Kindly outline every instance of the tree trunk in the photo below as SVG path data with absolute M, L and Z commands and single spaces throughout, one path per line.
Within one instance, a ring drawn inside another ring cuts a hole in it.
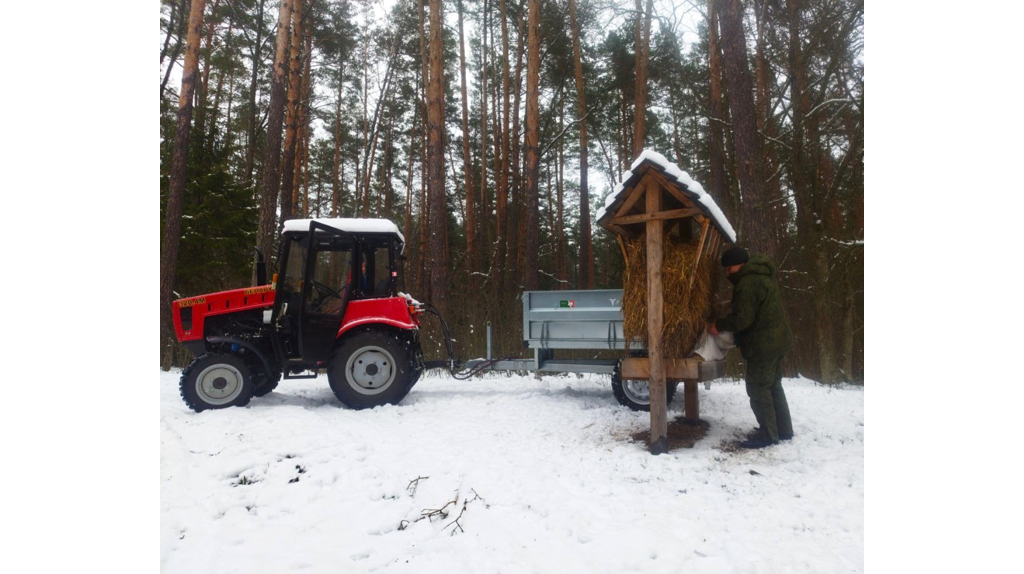
M 556 203 L 557 207 L 556 224 L 557 258 L 556 266 L 559 282 L 558 289 L 566 289 L 568 285 L 567 281 L 568 277 L 565 246 L 563 199 L 564 188 L 563 184 L 564 176 L 564 138 L 559 138 L 556 160 L 557 164 L 556 181 Z M 559 126 L 559 134 L 564 127 L 564 117 L 560 109 Z M 560 102 L 560 107 L 562 107 L 563 98 Z
M 165 70 L 164 76 L 161 82 L 160 91 L 160 97 L 163 97 L 170 76 L 181 50 L 185 43 L 185 32 L 190 19 L 184 15 L 190 4 L 190 0 L 182 0 L 180 11 L 181 14 L 178 19 L 178 27 L 177 32 L 178 40 L 175 44 L 171 52 L 168 64 Z M 163 61 L 163 57 L 161 57 L 161 65 Z
M 182 16 L 178 16 L 178 8 L 179 4 L 176 2 L 172 2 L 163 46 L 160 53 L 160 65 L 163 66 L 164 59 L 167 55 L 170 42 L 176 23 L 177 25 L 176 16 L 182 19 Z M 181 4 L 182 12 L 184 12 L 189 0 L 182 0 Z
M 479 197 L 481 206 L 486 206 L 487 182 L 488 144 L 488 88 L 487 84 L 488 76 L 487 58 L 488 54 L 488 34 L 489 20 L 488 1 L 484 0 L 484 22 L 481 28 L 481 41 L 480 106 L 480 138 L 481 144 L 480 165 Z M 483 268 L 479 261 L 471 259 L 471 271 L 475 268 Z M 474 213 L 474 220 L 473 233 L 476 238 L 477 224 Z M 476 259 L 480 258 L 479 253 L 475 253 Z M 481 218 L 481 222 L 486 222 L 486 218 Z
M 725 139 L 723 129 L 726 119 L 723 85 L 721 55 L 718 33 L 718 16 L 715 7 L 715 0 L 708 0 L 709 26 L 708 24 L 709 40 L 710 106 L 711 118 L 709 122 L 710 172 L 710 192 L 717 203 L 725 208 L 727 218 L 739 225 L 736 212 L 732 207 L 727 187 L 725 160 Z
M 288 106 L 284 148 L 283 173 L 281 188 L 281 223 L 293 217 L 295 205 L 294 196 L 295 175 L 294 170 L 298 137 L 300 88 L 302 70 L 303 10 L 303 0 L 292 0 L 293 4 L 292 17 L 292 32 L 290 42 L 288 87 L 287 96 Z
M 309 179 L 310 145 L 311 136 L 310 129 L 312 88 L 311 69 L 312 29 L 308 29 L 306 34 L 305 61 L 302 79 L 300 111 L 301 155 L 301 173 L 302 178 L 303 198 L 303 217 L 308 218 L 311 212 L 310 205 L 310 184 Z
M 342 167 L 341 154 L 341 123 L 342 103 L 344 87 L 344 56 L 339 53 L 338 93 L 336 103 L 336 108 L 334 136 L 333 186 L 332 217 L 339 217 L 339 207 L 342 190 L 339 173 Z
M 550 244 L 556 242 L 556 225 L 554 219 L 554 211 L 555 203 L 552 194 L 552 178 L 553 172 L 550 159 L 545 166 L 546 189 L 545 187 L 546 199 L 547 225 L 547 237 Z M 556 245 L 553 255 L 555 259 L 553 263 L 557 274 L 557 247 Z
M 820 213 L 815 204 L 815 168 L 817 164 L 818 132 L 815 122 L 806 117 L 810 109 L 810 96 L 800 40 L 800 8 L 798 0 L 787 0 L 789 22 L 789 67 L 793 125 L 793 133 L 791 151 L 793 162 L 791 177 L 797 208 L 797 229 L 804 253 L 808 260 L 812 287 L 813 314 L 820 381 L 826 383 L 838 382 L 839 378 L 838 366 L 835 360 L 832 315 L 827 294 L 829 263 L 822 254 Z
M 741 205 L 742 217 L 739 236 L 744 243 L 756 252 L 764 254 L 777 263 L 777 237 L 776 220 L 770 212 L 777 206 L 768 195 L 765 179 L 761 139 L 757 129 L 753 98 L 753 88 L 748 65 L 745 36 L 743 28 L 743 10 L 739 0 L 725 0 L 717 4 L 723 52 L 723 65 L 729 91 L 735 155 L 743 200 Z
M 363 35 L 362 58 L 362 143 L 355 173 L 355 199 L 353 207 L 353 215 L 357 217 L 361 216 L 365 217 L 365 211 L 368 200 L 368 169 L 370 128 L 368 107 L 369 87 L 370 82 L 369 71 L 371 64 L 371 58 L 370 47 L 371 35 L 367 30 Z M 370 18 L 371 2 L 364 2 L 363 7 L 364 23 Z
M 637 12 L 635 57 L 636 59 L 634 120 L 633 141 L 633 151 L 631 159 L 638 157 L 644 148 L 646 110 L 647 106 L 647 86 L 651 20 L 653 9 L 653 0 L 647 0 L 646 10 L 642 12 L 642 32 L 641 28 L 641 0 L 634 0 Z
M 403 226 L 403 235 L 407 238 L 412 239 L 412 204 L 413 172 L 415 153 L 415 144 L 417 121 L 419 118 L 419 106 L 413 106 L 414 112 L 409 137 L 408 165 L 406 199 Z
M 762 0 L 758 22 L 755 62 L 755 85 L 757 120 L 758 128 L 764 136 L 764 143 L 762 147 L 764 167 L 767 178 L 765 183 L 768 196 L 775 207 L 771 213 L 775 219 L 772 223 L 778 231 L 778 241 L 785 235 L 786 223 L 781 202 L 781 179 L 778 172 L 778 156 L 776 144 L 772 140 L 776 137 L 775 123 L 772 119 L 771 91 L 769 87 L 775 84 L 775 76 L 766 55 L 766 31 L 769 27 L 770 4 L 769 0 Z
M 220 0 L 215 0 L 211 12 L 211 17 L 207 27 L 207 33 L 204 44 L 206 50 L 200 50 L 203 52 L 201 80 L 197 86 L 197 96 L 198 101 L 196 119 L 196 128 L 202 139 L 206 132 L 206 121 L 208 106 L 208 89 L 209 77 L 211 69 L 210 64 L 214 51 L 213 44 L 215 27 L 217 22 L 215 19 Z
M 469 283 L 472 287 L 476 282 L 473 274 L 476 270 L 475 238 L 475 190 L 472 175 L 472 167 L 470 153 L 470 141 L 468 104 L 466 72 L 465 45 L 463 23 L 463 9 L 462 0 L 457 0 L 458 19 L 460 75 L 460 88 L 462 108 L 462 136 L 465 200 L 465 218 L 466 256 Z
M 526 290 L 536 290 L 539 286 L 538 259 L 538 219 L 539 173 L 539 83 L 540 61 L 539 30 L 540 0 L 527 0 L 529 9 L 526 108 L 525 153 L 526 158 L 525 229 L 524 285 Z
M 511 89 L 510 84 L 510 59 L 506 4 L 506 0 L 499 0 L 499 10 L 501 22 L 502 48 L 502 100 L 500 166 L 498 173 L 496 200 L 496 233 L 497 249 L 496 253 L 497 263 L 496 267 L 499 271 L 499 279 L 505 271 L 505 255 L 507 251 L 506 236 L 510 156 L 509 145 L 510 141 L 509 122 Z
M 433 265 L 431 271 L 431 294 L 432 302 L 443 316 L 448 310 L 448 263 L 446 257 L 446 205 L 444 159 L 445 133 L 444 111 L 445 107 L 445 93 L 442 0 L 430 0 L 430 73 L 427 96 L 428 146 L 428 195 L 430 202 L 430 248 Z
M 305 144 L 306 140 L 304 103 L 306 91 L 302 88 L 305 81 L 304 74 L 300 74 L 299 102 L 297 108 L 297 120 L 293 177 L 293 189 L 291 199 L 294 217 L 304 217 L 305 207 L 300 207 L 299 199 L 302 195 L 303 185 L 303 168 L 306 152 Z
M 186 183 L 193 101 L 198 66 L 199 42 L 205 8 L 205 0 L 192 0 L 186 44 L 186 52 L 179 101 L 174 150 L 165 215 L 163 242 L 161 252 L 160 295 L 160 317 L 164 344 L 162 350 L 162 366 L 166 371 L 171 365 L 171 350 L 174 340 L 171 312 L 171 307 L 181 230 L 181 224 Z
M 580 230 L 579 275 L 578 288 L 587 289 L 594 289 L 594 268 L 589 201 L 588 174 L 588 154 L 587 111 L 581 52 L 580 32 L 576 12 L 576 0 L 568 0 L 573 47 L 580 141 L 579 163 L 580 167 Z
M 386 219 L 391 219 L 392 203 L 392 184 L 391 186 L 393 144 L 392 137 L 393 133 L 394 115 L 393 110 L 388 114 L 388 129 L 387 129 L 384 159 L 382 173 L 382 190 L 384 197 L 384 208 L 383 217 Z
M 363 181 L 362 186 L 363 206 L 362 217 L 368 217 L 369 213 L 371 182 L 371 177 L 376 155 L 377 143 L 379 139 L 381 114 L 390 96 L 391 80 L 393 76 L 394 60 L 397 52 L 393 51 L 388 57 L 384 81 L 376 103 L 373 118 L 369 126 L 366 143 L 370 148 L 364 151 Z
M 252 185 L 255 162 L 255 157 L 257 129 L 257 99 L 256 95 L 258 83 L 263 41 L 262 36 L 262 31 L 265 0 L 260 0 L 256 20 L 256 35 L 252 50 L 252 71 L 249 86 L 249 103 L 247 123 L 247 132 L 248 136 L 246 152 L 246 186 Z
M 502 158 L 501 147 L 503 133 L 501 125 L 501 112 L 500 107 L 501 97 L 499 84 L 496 80 L 491 87 L 491 113 L 493 137 L 493 170 L 495 181 L 494 194 L 488 194 L 486 210 L 488 226 L 488 242 L 492 267 L 497 275 L 497 281 L 493 284 L 496 286 L 500 284 L 504 270 L 498 257 L 497 224 L 498 219 L 497 196 L 501 193 L 499 189 L 501 184 L 501 162 Z M 492 63 L 497 61 L 492 44 L 492 52 L 491 57 Z M 494 218 L 490 217 L 492 212 L 491 205 L 492 200 L 494 205 Z
M 427 98 L 430 73 L 425 22 L 424 1 L 417 0 L 421 63 L 420 68 L 422 117 L 420 155 L 420 215 L 419 219 L 420 235 L 419 253 L 420 257 L 420 269 L 418 275 L 418 290 L 422 297 L 429 300 L 429 275 L 431 267 L 430 253 L 427 248 L 429 225 L 429 207 L 427 197 L 427 144 L 428 132 L 427 109 Z
M 233 99 L 234 92 L 233 88 L 235 71 L 233 68 L 229 74 L 228 83 L 228 97 L 226 114 L 225 119 L 225 132 L 223 140 L 223 149 L 229 154 L 232 147 L 232 140 L 233 136 L 231 124 Z M 212 131 L 211 134 L 211 150 L 213 149 L 214 139 Z
M 527 31 L 526 33 L 527 11 L 522 11 L 519 22 L 517 37 L 517 50 L 513 107 L 512 112 L 512 132 L 513 136 L 511 144 L 515 217 L 515 228 L 509 227 L 510 240 L 508 245 L 513 245 L 512 238 L 514 232 L 516 251 L 512 276 L 517 278 L 522 276 L 523 262 L 523 255 L 525 250 L 524 213 L 522 172 L 523 164 L 520 153 L 520 141 L 519 133 L 523 63 L 525 52 Z M 512 292 L 518 292 L 518 283 L 510 285 Z
M 260 199 L 259 226 L 257 241 L 259 249 L 269 257 L 274 243 L 276 210 L 280 185 L 280 173 L 282 132 L 285 98 L 285 81 L 287 73 L 288 29 L 291 18 L 292 4 L 291 0 L 282 0 L 280 7 L 269 111 L 267 134 L 267 143 L 263 168 L 262 194 Z M 255 269 L 252 276 L 255 284 Z

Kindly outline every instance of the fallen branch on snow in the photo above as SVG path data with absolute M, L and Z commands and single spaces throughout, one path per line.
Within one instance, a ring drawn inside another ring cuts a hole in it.
M 414 496 L 420 480 L 424 480 L 430 478 L 426 476 L 419 476 L 415 479 L 411 480 L 407 486 L 407 492 Z

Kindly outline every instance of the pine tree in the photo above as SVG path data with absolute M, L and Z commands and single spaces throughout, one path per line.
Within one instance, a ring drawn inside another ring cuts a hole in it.
M 528 54 L 527 63 L 526 114 L 525 155 L 526 157 L 525 224 L 524 286 L 526 290 L 536 290 L 539 286 L 538 233 L 539 164 L 539 123 L 540 43 L 539 34 L 540 0 L 527 0 L 529 12 L 527 48 Z
M 170 183 L 165 213 L 163 239 L 161 249 L 160 302 L 161 333 L 167 346 L 173 339 L 173 331 L 171 323 L 171 306 L 177 262 L 186 181 L 194 94 L 196 86 L 200 45 L 199 41 L 204 19 L 205 0 L 192 0 L 188 23 L 188 33 L 181 89 L 179 95 L 179 107 L 174 147 L 174 160 L 170 176 Z M 170 346 L 162 348 L 162 366 L 167 370 L 171 365 Z

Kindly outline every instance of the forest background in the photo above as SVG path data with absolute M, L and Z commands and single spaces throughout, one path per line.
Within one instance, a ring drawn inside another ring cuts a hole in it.
M 403 290 L 438 306 L 452 325 L 460 357 L 482 356 L 486 322 L 494 324 L 496 356 L 522 353 L 520 292 L 530 289 L 621 288 L 623 264 L 619 243 L 592 218 L 642 148 L 658 150 L 703 184 L 739 232 L 739 244 L 773 258 L 798 344 L 787 370 L 827 383 L 864 381 L 864 126 L 863 1 L 851 0 L 440 0 L 371 2 L 355 0 L 163 0 L 160 20 L 161 360 L 165 369 L 189 360 L 169 332 L 169 303 L 175 298 L 249 285 L 253 279 L 253 246 L 272 258 L 279 221 L 293 217 L 384 217 L 397 223 L 407 240 Z M 428 328 L 427 353 L 439 353 L 435 328 Z

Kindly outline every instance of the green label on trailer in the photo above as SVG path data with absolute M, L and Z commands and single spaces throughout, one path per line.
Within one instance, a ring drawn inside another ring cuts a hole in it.
M 561 300 L 559 303 L 559 307 L 562 308 L 573 308 L 574 306 L 574 300 Z

